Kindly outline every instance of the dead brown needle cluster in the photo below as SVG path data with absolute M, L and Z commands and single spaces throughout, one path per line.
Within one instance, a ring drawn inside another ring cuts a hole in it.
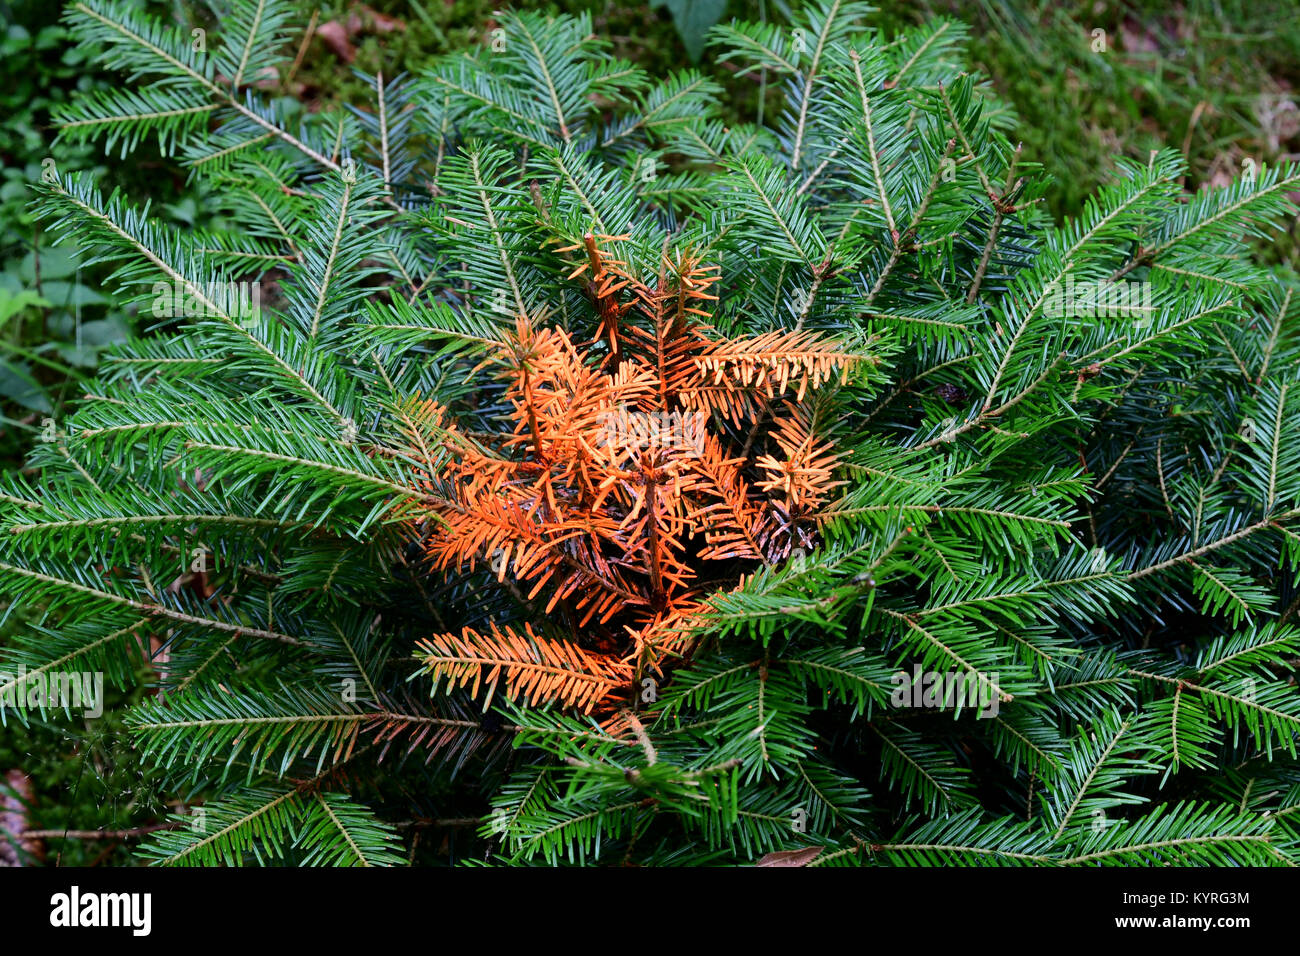
M 419 527 L 435 570 L 467 572 L 484 562 L 540 625 L 500 626 L 434 635 L 418 645 L 428 674 L 449 684 L 486 692 L 485 708 L 497 690 L 532 704 L 552 701 L 587 712 L 626 702 L 641 677 L 689 654 L 692 630 L 710 594 L 736 586 L 744 573 L 815 545 L 819 516 L 835 486 L 836 452 L 823 438 L 813 391 L 871 357 L 814 332 L 779 331 L 743 338 L 723 337 L 707 324 L 717 275 L 689 251 L 664 257 L 654 281 L 637 280 L 598 246 L 623 237 L 586 237 L 583 261 L 570 278 L 584 280 L 600 324 L 592 342 L 576 343 L 565 330 L 520 317 L 491 357 L 504 383 L 507 412 L 499 435 L 463 433 L 443 407 L 414 401 L 408 410 L 451 452 L 451 465 L 428 467 L 429 495 Z M 412 433 L 412 455 L 429 454 L 427 443 Z

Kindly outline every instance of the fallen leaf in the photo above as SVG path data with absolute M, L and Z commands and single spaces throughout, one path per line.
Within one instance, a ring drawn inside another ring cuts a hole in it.
M 350 39 L 347 29 L 337 21 L 330 21 L 318 27 L 317 33 L 344 63 L 351 63 L 355 59 L 356 51 Z
M 800 849 L 783 851 L 775 851 L 764 856 L 757 861 L 756 866 L 763 867 L 801 867 L 806 866 L 822 853 L 822 847 L 809 847 Z
M 369 18 L 371 31 L 378 33 L 388 33 L 396 30 L 404 31 L 407 25 L 404 21 L 384 14 L 364 4 L 354 7 Z
M 23 834 L 29 827 L 28 813 L 34 802 L 34 789 L 30 778 L 19 770 L 11 770 L 3 775 L 4 788 L 0 788 L 0 867 L 22 866 L 26 863 L 41 863 L 44 858 L 44 847 L 40 840 L 24 839 Z

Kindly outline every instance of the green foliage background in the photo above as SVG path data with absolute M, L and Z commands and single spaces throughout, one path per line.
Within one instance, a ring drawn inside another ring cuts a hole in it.
M 1027 161 L 1042 163 L 1057 182 L 1046 195 L 1052 217 L 1075 215 L 1122 154 L 1140 160 L 1159 145 L 1187 146 L 1190 186 L 1239 169 L 1246 156 L 1270 163 L 1297 150 L 1297 133 L 1285 112 L 1261 114 L 1259 91 L 1273 91 L 1281 102 L 1297 84 L 1300 19 L 1262 5 L 1195 0 L 1173 19 L 1159 3 L 1059 5 L 985 1 L 979 4 L 884 4 L 875 19 L 888 30 L 924 22 L 935 13 L 954 13 L 973 22 L 970 61 L 988 75 L 1021 120 L 1016 129 Z M 94 372 L 101 348 L 140 328 L 136 315 L 101 292 L 105 269 L 82 266 L 66 247 L 50 248 L 28 209 L 29 184 L 37 180 L 52 139 L 48 110 L 73 92 L 108 88 L 110 77 L 87 71 L 86 52 L 70 45 L 55 8 L 38 3 L 1 6 L 6 25 L 0 52 L 7 80 L 0 92 L 0 110 L 10 118 L 0 129 L 0 341 L 0 393 L 4 398 L 0 451 L 16 469 L 43 415 L 56 416 Z M 112 717 L 87 732 L 58 720 L 8 728 L 0 736 L 0 768 L 23 767 L 39 783 L 34 825 L 44 829 L 128 828 L 155 821 L 163 807 L 147 773 L 136 761 Z M 484 42 L 495 5 L 472 0 L 422 4 L 384 0 L 373 7 L 406 22 L 407 30 L 360 38 L 355 66 L 366 71 L 417 71 L 438 54 Z M 206 186 L 187 181 L 148 144 L 125 165 L 89 146 L 61 146 L 57 162 L 136 197 L 150 197 L 166 222 L 208 226 Z M 668 11 L 625 4 L 519 5 L 544 10 L 594 9 L 597 31 L 614 39 L 615 51 L 657 74 L 689 58 Z M 299 75 L 304 109 L 331 108 L 359 97 L 366 85 L 318 40 L 309 47 Z M 774 112 L 780 91 L 734 74 L 705 55 L 703 66 L 727 91 L 723 107 L 737 119 L 752 114 L 765 90 L 764 110 Z M 50 855 L 65 862 L 125 862 L 128 858 L 119 842 L 55 841 Z M 149 3 L 139 6 L 174 23 L 216 25 L 219 17 L 181 3 Z M 761 12 L 779 23 L 799 10 L 732 1 L 726 15 L 756 19 Z M 319 9 L 319 22 L 346 18 L 349 6 L 341 2 L 332 5 L 296 4 L 295 12 L 303 22 Z M 1295 263 L 1294 224 L 1290 240 L 1261 243 L 1268 258 Z M 1105 28 L 1113 48 L 1103 56 L 1090 51 L 1091 29 Z M 21 612 L 10 611 L 5 630 L 26 626 Z M 1125 50 L 1126 36 L 1143 49 Z

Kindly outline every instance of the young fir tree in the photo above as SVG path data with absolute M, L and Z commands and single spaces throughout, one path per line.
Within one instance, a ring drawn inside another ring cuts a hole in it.
M 162 765 L 185 812 L 140 851 L 154 863 L 483 861 L 663 864 L 1264 864 L 1300 862 L 1297 661 L 1300 650 L 1300 349 L 1293 278 L 1253 263 L 1250 243 L 1289 211 L 1300 172 L 1263 168 L 1222 190 L 1186 196 L 1176 152 L 1126 164 L 1074 221 L 1055 227 L 1035 204 L 1048 186 L 1003 135 L 1011 117 L 961 65 L 962 27 L 942 20 L 889 40 L 866 25 L 866 6 L 832 0 L 791 25 L 733 23 L 712 33 L 714 59 L 783 80 L 786 106 L 770 128 L 718 121 L 719 86 L 693 69 L 658 78 L 610 57 L 588 20 L 507 16 L 487 46 L 417 77 L 368 77 L 374 99 L 348 113 L 303 113 L 262 90 L 292 54 L 283 7 L 260 0 L 232 1 L 219 39 L 184 34 L 104 0 L 76 0 L 67 21 L 129 84 L 78 101 L 59 116 L 66 137 L 95 137 L 128 158 L 146 136 L 210 182 L 224 229 L 176 231 L 62 169 L 34 188 L 51 230 L 116 266 L 116 288 L 139 306 L 149 331 L 116 353 L 73 415 L 47 427 L 26 474 L 5 478 L 0 576 L 6 601 L 40 611 L 42 623 L 6 655 L 6 671 L 100 670 L 121 683 L 148 657 L 157 692 L 129 717 L 141 749 Z M 931 672 L 956 679 L 947 697 L 928 682 Z

